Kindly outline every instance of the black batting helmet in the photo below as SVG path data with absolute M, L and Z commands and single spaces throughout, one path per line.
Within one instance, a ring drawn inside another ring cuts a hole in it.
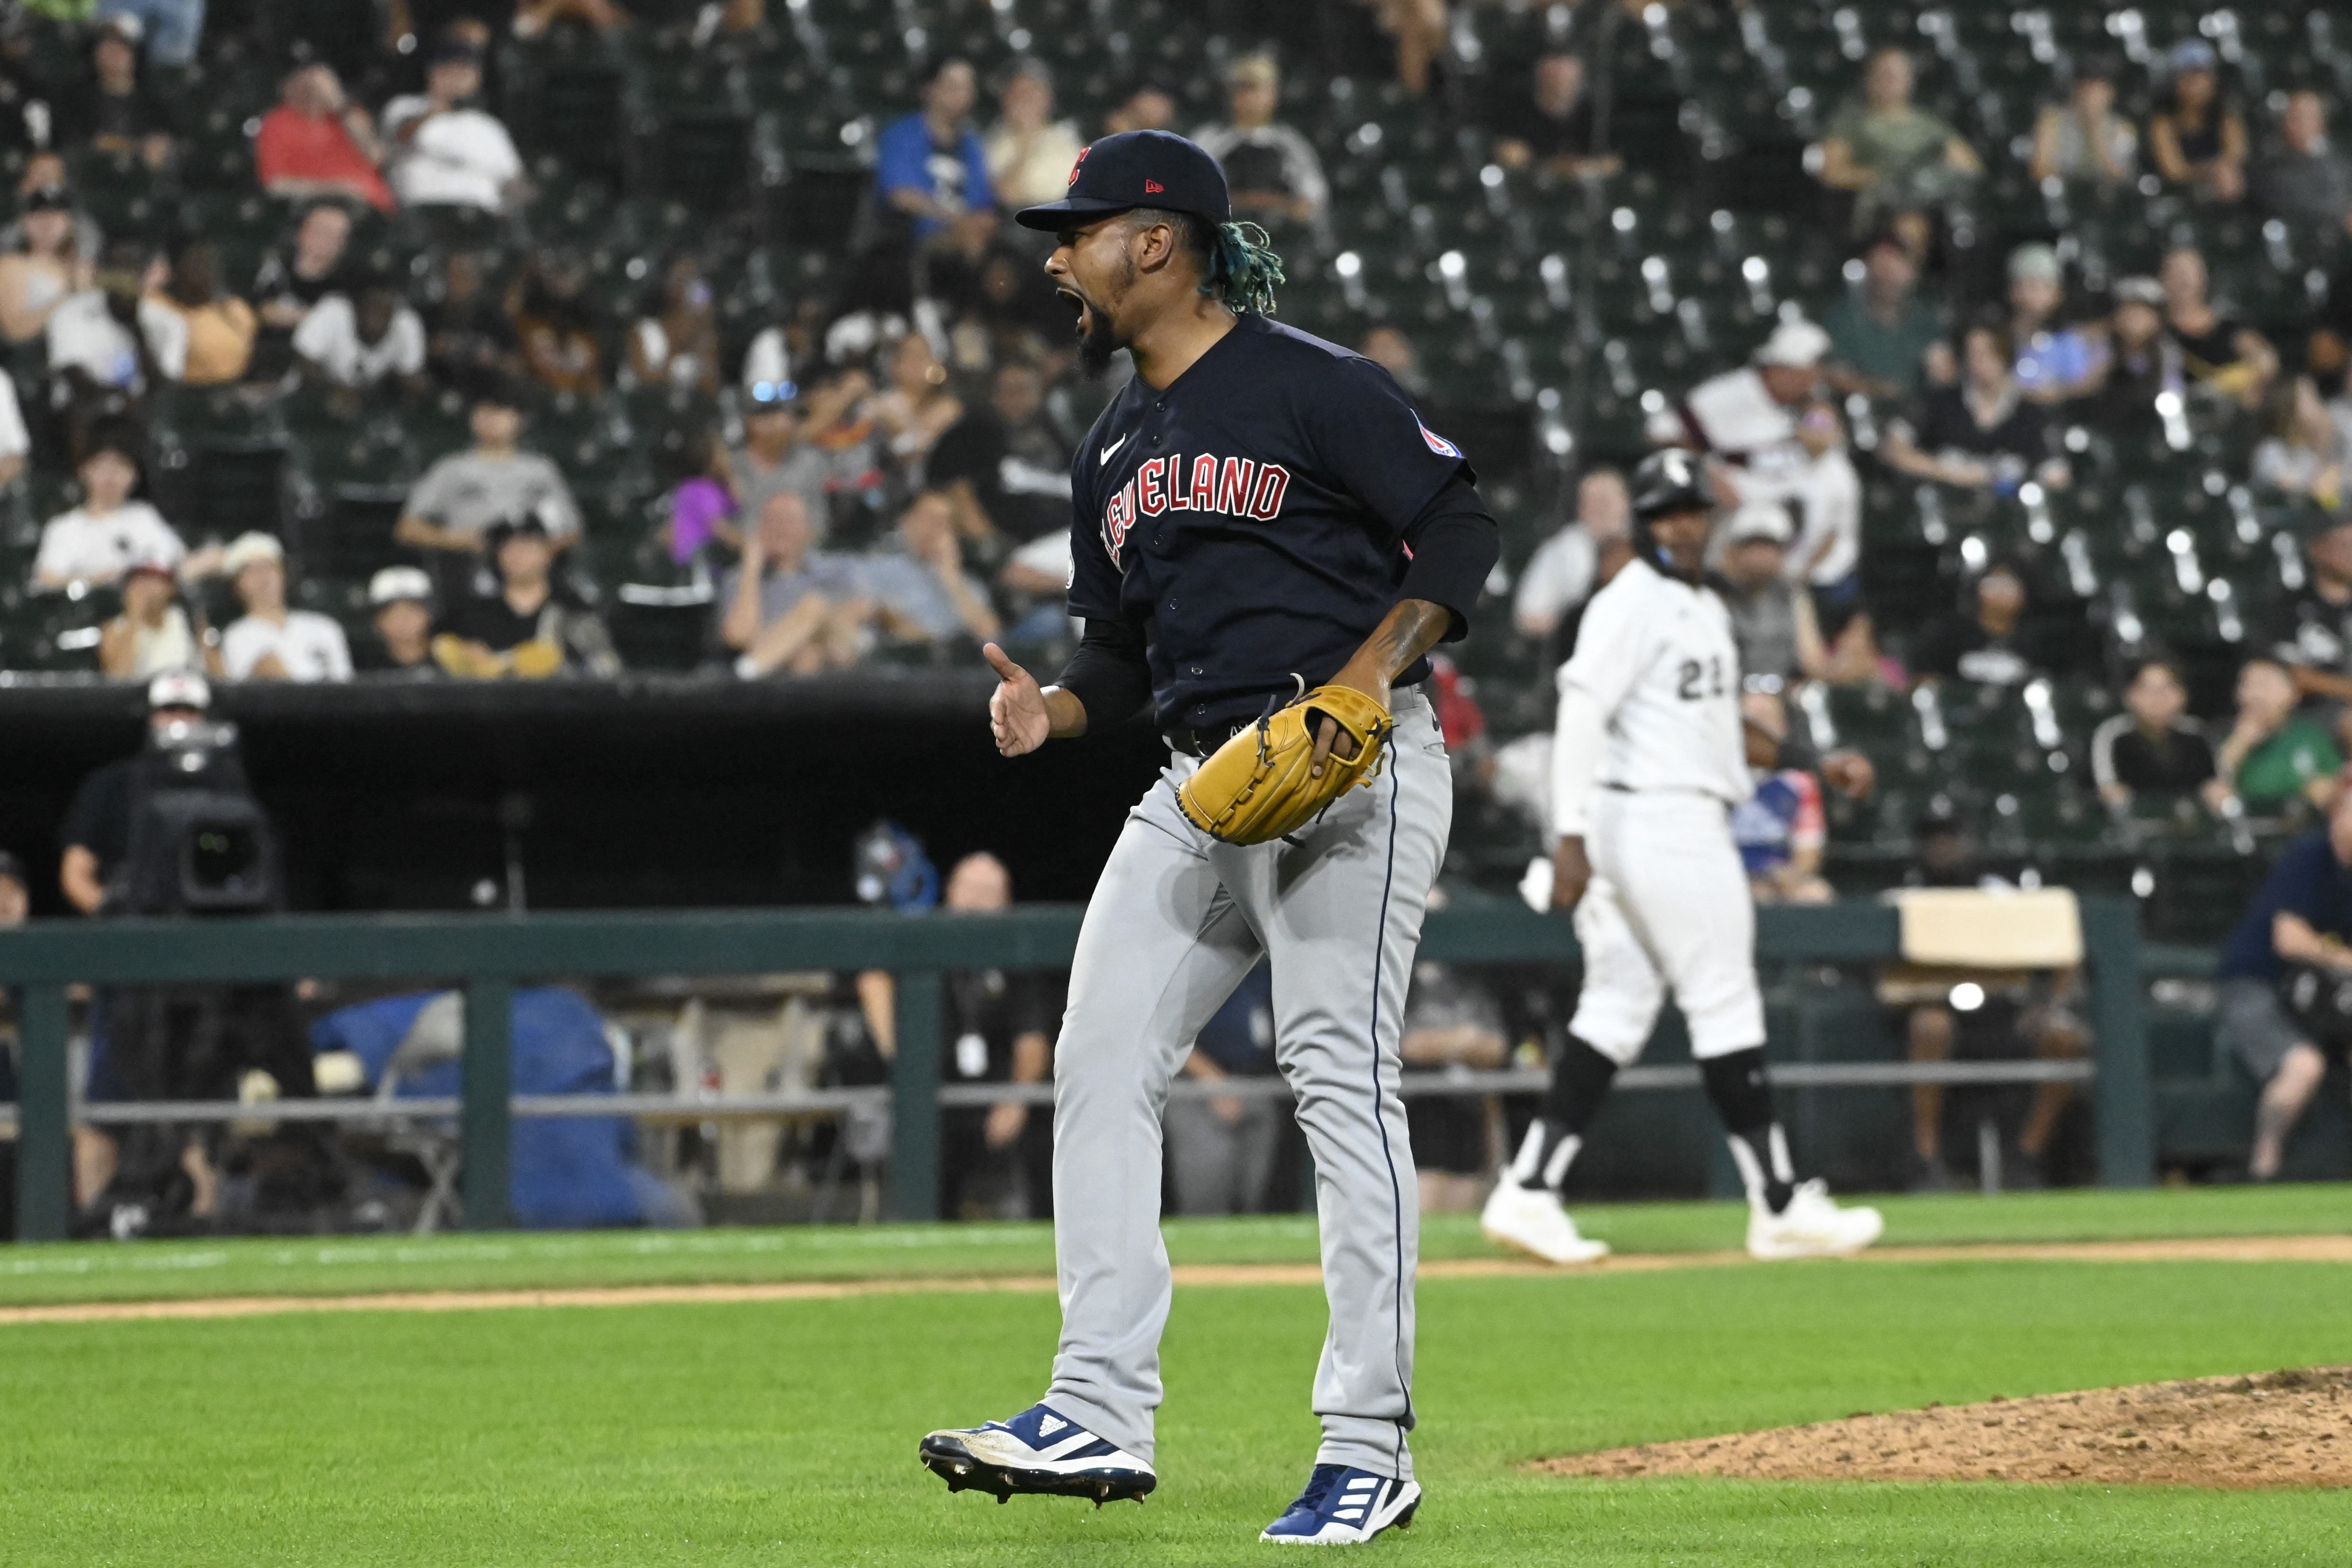
M 1630 485 L 1633 520 L 1631 532 L 1637 553 L 1652 565 L 1674 575 L 1681 571 L 1658 546 L 1648 525 L 1657 518 L 1695 511 L 1712 512 L 1715 502 L 1701 458 L 1696 453 L 1681 447 L 1666 447 L 1651 454 L 1636 468 Z

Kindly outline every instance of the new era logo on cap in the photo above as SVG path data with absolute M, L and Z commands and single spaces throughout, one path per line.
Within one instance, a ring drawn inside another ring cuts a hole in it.
M 1164 193 L 1164 186 L 1156 181 L 1147 179 L 1144 183 L 1144 189 L 1147 194 L 1156 195 Z

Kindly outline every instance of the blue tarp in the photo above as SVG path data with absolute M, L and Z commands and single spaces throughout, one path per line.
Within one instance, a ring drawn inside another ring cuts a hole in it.
M 648 1217 L 630 1178 L 635 1128 L 622 1117 L 517 1118 L 513 1123 L 510 1203 L 516 1223 L 533 1229 L 639 1225 Z M 511 1016 L 513 1090 L 524 1094 L 616 1093 L 614 1058 L 597 1010 L 575 992 L 552 986 L 517 989 Z M 375 1083 L 424 1008 L 443 993 L 420 991 L 336 1010 L 312 1025 L 313 1051 L 349 1050 L 360 1058 Z M 460 1091 L 458 1064 L 450 1060 L 402 1081 L 399 1098 L 453 1096 Z

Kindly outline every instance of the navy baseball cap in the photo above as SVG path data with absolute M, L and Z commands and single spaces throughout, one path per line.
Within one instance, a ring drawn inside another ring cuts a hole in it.
M 1218 225 L 1231 220 L 1231 201 L 1224 175 L 1215 159 L 1193 142 L 1166 131 L 1142 130 L 1108 135 L 1082 150 L 1072 170 L 1067 195 L 1059 201 L 1022 209 L 1013 216 L 1021 226 L 1049 232 L 1082 226 L 1111 214 L 1144 207 L 1193 214 Z

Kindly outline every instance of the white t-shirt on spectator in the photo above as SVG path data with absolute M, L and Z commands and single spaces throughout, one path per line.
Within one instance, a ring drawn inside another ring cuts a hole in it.
M 1581 522 L 1572 521 L 1545 540 L 1530 558 L 1520 577 L 1513 605 L 1514 621 L 1525 635 L 1548 637 L 1569 610 L 1583 604 L 1592 591 L 1598 570 L 1599 546 L 1590 531 Z
M 396 308 L 383 338 L 373 344 L 362 342 L 359 334 L 355 305 L 341 292 L 327 294 L 310 310 L 293 334 L 293 348 L 305 359 L 318 364 L 331 383 L 341 387 L 371 387 L 388 374 L 413 375 L 422 373 L 425 360 L 425 334 L 419 316 L 405 305 Z
M 133 565 L 148 560 L 176 566 L 185 555 L 185 546 L 177 533 L 151 504 L 131 500 L 111 512 L 95 516 L 82 507 L 52 518 L 45 526 L 34 567 L 37 580 L 113 579 Z
M 128 330 L 108 311 L 104 291 L 93 288 L 71 294 L 59 302 L 47 322 L 46 336 L 51 370 L 79 367 L 100 384 L 138 392 L 145 390 L 141 383 L 136 343 Z M 165 376 L 176 381 L 184 374 L 189 337 L 186 321 L 177 311 L 152 298 L 142 298 L 136 314 L 156 365 Z
M 523 164 L 502 122 L 479 110 L 460 109 L 430 115 L 416 130 L 391 167 L 391 182 L 404 205 L 470 205 L 495 213 L 504 211 L 506 186 L 522 173 Z M 397 145 L 402 126 L 430 113 L 430 100 L 420 94 L 394 99 L 384 110 L 383 133 L 386 142 Z
M 12 377 L 0 376 L 0 458 L 26 456 L 29 450 L 29 438 Z
M 289 609 L 282 626 L 248 615 L 231 624 L 223 633 L 221 648 L 223 666 L 231 679 L 247 679 L 264 658 L 275 653 L 286 669 L 288 678 L 297 682 L 345 681 L 352 678 L 352 667 L 345 635 L 335 620 L 313 612 Z
M 1791 581 L 1802 580 L 1815 586 L 1829 586 L 1843 581 L 1856 570 L 1860 554 L 1863 492 L 1858 474 L 1844 450 L 1833 447 L 1809 464 L 1791 492 L 1801 511 L 1801 532 L 1787 552 L 1785 574 Z M 1807 564 L 1827 541 L 1827 551 L 1808 571 Z

